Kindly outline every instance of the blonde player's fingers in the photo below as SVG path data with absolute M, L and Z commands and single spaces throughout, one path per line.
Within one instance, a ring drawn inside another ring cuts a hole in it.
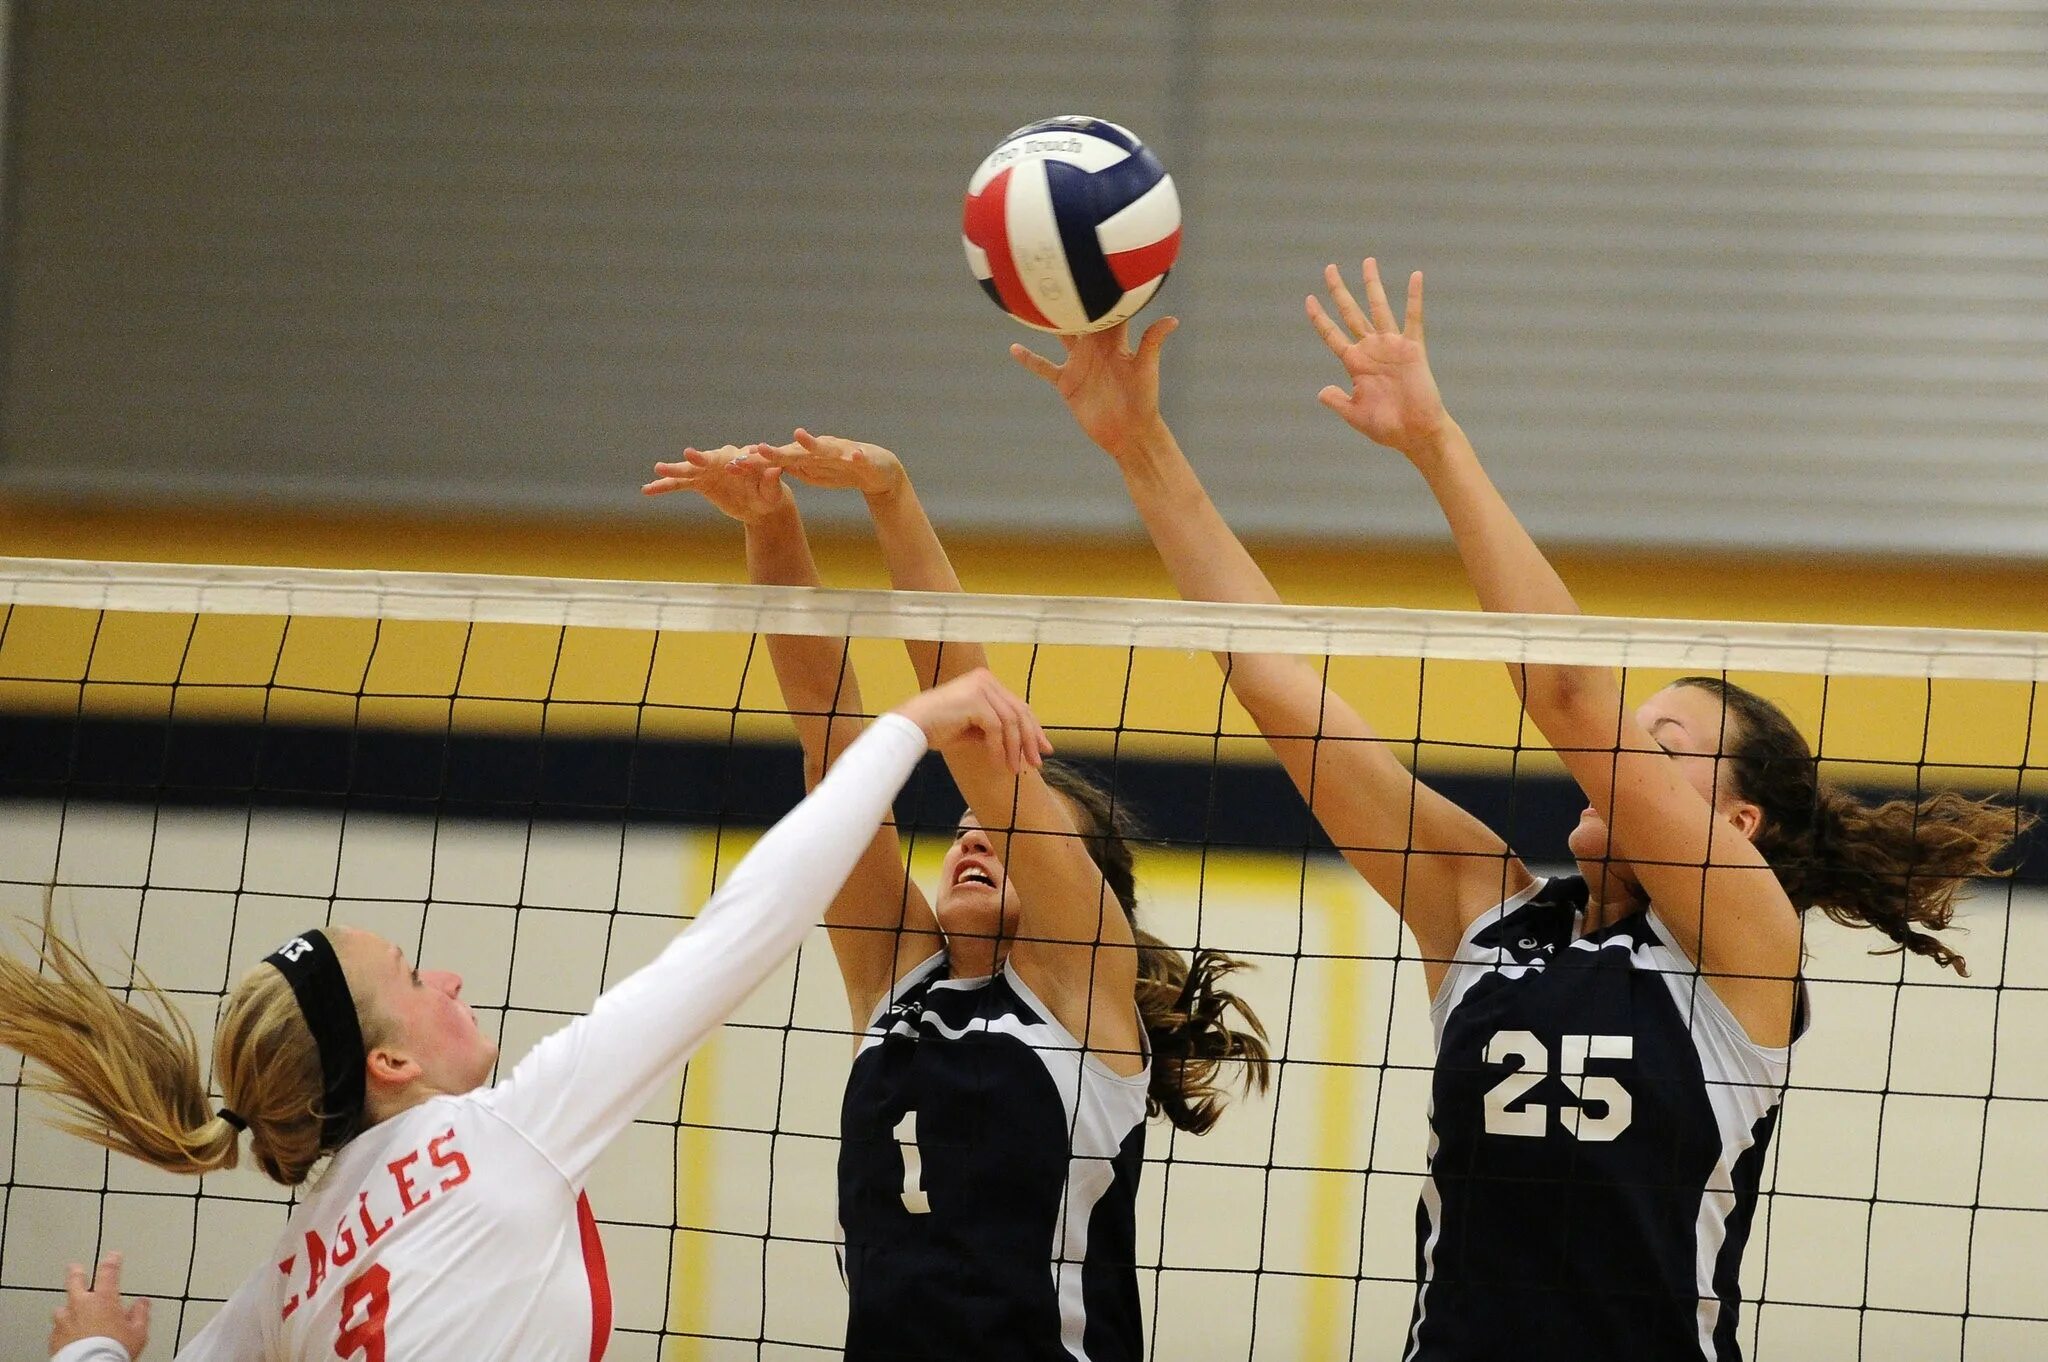
M 644 495 L 656 496 L 687 488 L 688 484 L 680 479 L 665 476 L 646 483 L 640 489 Z
M 151 1309 L 151 1301 L 149 1297 L 139 1297 L 128 1306 L 126 1313 L 131 1326 L 146 1332 L 149 1325 Z
M 106 1255 L 97 1266 L 92 1288 L 93 1294 L 114 1298 L 119 1297 L 122 1262 L 122 1255 L 117 1252 Z
M 1316 297 L 1309 295 L 1306 299 L 1306 309 L 1310 322 L 1331 352 L 1341 360 L 1348 349 L 1350 342 L 1346 335 L 1327 314 Z
M 1317 401 L 1342 417 L 1348 414 L 1352 393 L 1345 389 L 1335 385 L 1327 385 L 1318 392 Z
M 1354 338 L 1362 338 L 1375 329 L 1371 321 L 1350 291 L 1338 267 L 1332 264 L 1326 265 L 1324 276 L 1326 285 L 1342 319 Z
M 67 1265 L 65 1280 L 65 1289 L 68 1302 L 75 1305 L 83 1302 L 89 1293 L 87 1277 L 85 1269 L 81 1264 L 73 1263 Z
M 1021 725 L 1013 698 L 992 675 L 984 674 L 980 688 L 980 697 L 997 741 L 997 752 L 1005 768 L 1014 774 L 1023 770 Z
M 1368 303 L 1375 329 L 1382 331 L 1397 331 L 1393 313 L 1382 283 L 1376 258 L 1369 257 L 1364 260 L 1364 269 Z
M 1027 758 L 1033 768 L 1042 767 L 1044 758 L 1053 751 L 1052 744 L 1036 715 L 1027 706 L 1025 710 Z
M 1057 387 L 1062 367 L 1020 344 L 1013 344 L 1008 353 L 1025 369 Z
M 1011 697 L 1017 722 L 1017 769 L 1020 773 L 1034 769 L 1039 765 L 1041 759 L 1038 750 L 1040 735 L 1035 717 L 1028 705 L 1020 699 Z
M 1405 325 L 1403 335 L 1421 344 L 1424 339 L 1423 287 L 1424 278 L 1422 270 L 1416 270 L 1411 274 L 1408 285 Z

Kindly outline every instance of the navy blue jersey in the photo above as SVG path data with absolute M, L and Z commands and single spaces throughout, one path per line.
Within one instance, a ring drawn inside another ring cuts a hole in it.
M 849 1312 L 846 1356 L 849 1362 L 1068 1362 L 1137 1362 L 1144 1356 L 1135 1245 L 1135 1194 L 1141 1166 L 1148 1072 L 1124 1078 L 1087 1053 L 1007 963 L 994 977 L 952 979 L 940 954 L 910 970 L 878 1008 L 855 1056 L 843 1104 L 838 1176 Z
M 1739 1265 L 1755 1207 L 1759 1177 L 1786 1079 L 1790 1049 L 1757 1046 L 1649 909 L 1579 936 L 1587 885 L 1573 876 L 1540 882 L 1482 916 L 1462 940 L 1432 1007 L 1438 1047 L 1432 1090 L 1429 1169 L 1418 1212 L 1418 1288 L 1407 1356 L 1413 1362 L 1516 1359 L 1555 1362 L 1738 1362 Z

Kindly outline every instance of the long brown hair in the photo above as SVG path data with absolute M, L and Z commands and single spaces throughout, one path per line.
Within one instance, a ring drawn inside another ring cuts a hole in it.
M 1995 863 L 2036 820 L 2028 810 L 1991 799 L 1974 799 L 1951 791 L 1872 804 L 1818 777 L 1817 760 L 1803 736 L 1778 707 L 1747 689 L 1719 678 L 1693 676 L 1674 683 L 1714 693 L 1724 704 L 1722 751 L 1733 771 L 1734 794 L 1760 808 L 1763 818 L 1752 840 L 1798 910 L 1816 907 L 1837 924 L 1879 931 L 1894 943 L 1890 951 L 1912 951 L 1967 976 L 1965 958 L 1932 934 L 1951 926 L 1956 901 L 1971 878 L 2009 874 Z
M 192 1028 L 169 998 L 138 969 L 135 989 L 149 1005 L 146 1009 L 125 999 L 101 979 L 77 948 L 58 934 L 48 898 L 34 964 L 0 950 L 0 1044 L 21 1053 L 48 1073 L 31 1077 L 28 1085 L 58 1098 L 62 1129 L 172 1173 L 202 1174 L 239 1165 L 237 1128 L 213 1111 L 200 1075 L 200 1053 Z M 287 980 L 274 968 L 259 964 L 229 995 L 215 1033 L 214 1072 L 228 1107 L 246 1122 L 255 1161 L 268 1177 L 288 1187 L 301 1184 L 324 1153 L 319 1105 L 324 1085 L 317 1047 Z M 383 1028 L 358 1008 L 367 1047 L 381 1042 Z
M 1148 1115 L 1163 1115 L 1178 1129 L 1201 1135 L 1214 1125 L 1226 1103 L 1227 1065 L 1242 1065 L 1241 1080 L 1246 1090 L 1266 1091 L 1270 1082 L 1270 1059 L 1265 1030 L 1254 1011 L 1236 995 L 1219 986 L 1228 975 L 1247 967 L 1245 962 L 1211 949 L 1198 948 L 1188 957 L 1137 925 L 1133 839 L 1139 835 L 1135 819 L 1108 791 L 1072 766 L 1050 760 L 1040 769 L 1044 780 L 1076 812 L 1085 846 L 1131 923 L 1138 946 L 1136 1001 L 1152 1048 L 1153 1060 L 1148 1095 Z M 1228 1013 L 1235 1011 L 1243 1028 L 1232 1026 Z

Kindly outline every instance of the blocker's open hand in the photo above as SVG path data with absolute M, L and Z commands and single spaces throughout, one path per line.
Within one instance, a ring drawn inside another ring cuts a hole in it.
M 870 443 L 863 443 L 833 436 L 818 436 L 798 427 L 789 445 L 753 445 L 749 457 L 777 468 L 807 484 L 823 488 L 850 488 L 868 496 L 885 496 L 901 487 L 905 475 L 899 460 L 889 449 Z
M 1398 326 L 1382 284 L 1376 260 L 1367 257 L 1362 266 L 1370 312 L 1360 308 L 1335 265 L 1326 266 L 1324 279 L 1343 326 L 1331 318 L 1314 295 L 1307 296 L 1306 309 L 1312 325 L 1348 373 L 1350 388 L 1333 385 L 1321 389 L 1317 399 L 1367 437 L 1413 458 L 1428 448 L 1442 432 L 1449 419 L 1427 359 L 1424 334 L 1423 275 L 1417 270 L 1409 279 L 1405 326 Z
M 781 484 L 782 470 L 763 460 L 749 457 L 749 450 L 730 445 L 711 450 L 685 449 L 683 461 L 655 463 L 656 477 L 642 486 L 643 495 L 660 495 L 675 491 L 697 491 L 727 516 L 744 523 L 756 521 L 789 505 L 789 491 Z
M 1018 343 L 1009 352 L 1023 367 L 1052 384 L 1086 435 L 1115 458 L 1131 451 L 1159 425 L 1159 355 L 1166 338 L 1178 328 L 1178 318 L 1166 317 L 1153 322 L 1144 332 L 1135 350 L 1129 349 L 1127 322 L 1090 334 L 1057 337 L 1068 357 L 1058 365 Z
M 56 1310 L 48 1347 L 52 1356 L 68 1345 L 90 1338 L 110 1337 L 126 1349 L 130 1359 L 139 1358 L 148 1344 L 150 1303 L 146 1297 L 123 1303 L 120 1293 L 121 1254 L 108 1254 L 100 1263 L 89 1288 L 85 1267 L 71 1263 L 66 1271 L 66 1302 Z

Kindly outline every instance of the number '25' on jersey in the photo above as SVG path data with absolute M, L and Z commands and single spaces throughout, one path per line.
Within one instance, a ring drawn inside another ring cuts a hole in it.
M 1417 1293 L 1406 1357 L 1414 1362 L 1515 1358 L 1528 1362 L 1736 1362 L 1740 1266 L 1791 1051 L 1755 1045 L 1649 908 L 1580 936 L 1586 882 L 1570 877 L 1541 881 L 1481 916 L 1462 939 L 1431 1009 L 1438 1047 L 1432 1085 L 1429 1167 L 1418 1210 Z

